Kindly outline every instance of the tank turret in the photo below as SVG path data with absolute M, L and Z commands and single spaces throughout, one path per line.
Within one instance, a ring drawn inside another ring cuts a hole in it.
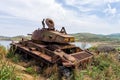
M 33 41 L 42 42 L 40 41 L 44 42 L 48 42 L 59 43 L 63 43 L 74 42 L 75 41 L 74 37 L 67 34 L 65 29 L 63 26 L 62 29 L 59 31 L 55 30 L 54 24 L 53 20 L 52 20 L 48 18 L 45 20 L 44 18 L 42 22 L 43 28 L 41 29 L 35 30 L 32 35 L 32 39 Z M 46 24 L 48 27 L 49 28 L 45 28 L 45 22 Z

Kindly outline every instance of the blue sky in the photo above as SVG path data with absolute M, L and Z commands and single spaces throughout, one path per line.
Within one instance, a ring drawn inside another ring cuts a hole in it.
M 104 34 L 119 33 L 120 31 L 120 0 L 1 0 L 0 3 L 0 35 L 7 36 L 26 35 L 29 33 L 32 33 L 35 29 L 40 28 L 42 28 L 41 23 L 42 19 L 45 18 L 51 18 L 54 20 L 56 29 L 60 29 L 63 25 L 65 27 L 68 33 L 74 33 L 85 32 L 99 34 Z

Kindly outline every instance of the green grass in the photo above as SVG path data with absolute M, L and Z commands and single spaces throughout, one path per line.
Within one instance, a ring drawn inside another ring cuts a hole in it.
M 20 58 L 21 56 L 17 54 L 15 54 L 15 52 L 16 48 L 13 48 L 11 45 L 11 47 L 8 51 L 6 55 L 6 57 L 11 59 L 14 63 L 16 63 L 20 62 Z
M 21 77 L 16 74 L 16 71 L 15 66 L 11 65 L 7 62 L 2 62 L 1 60 L 0 65 L 1 63 L 0 68 L 0 80 L 21 80 Z
M 93 66 L 88 65 L 87 68 L 87 69 L 81 71 L 77 70 L 77 74 L 73 75 L 75 76 L 75 80 L 86 80 L 87 77 L 88 79 L 89 80 L 120 80 L 120 75 L 119 77 L 120 73 L 120 66 L 119 62 L 118 62 L 114 59 L 112 58 L 114 58 L 113 55 L 109 54 L 111 55 L 106 56 L 102 54 L 103 55 L 100 55 L 95 58 Z
M 7 58 L 13 58 L 15 56 L 15 52 L 16 48 L 15 49 L 12 45 L 9 50 L 8 48 L 8 51 L 6 55 Z
M 16 67 L 8 62 L 6 58 L 7 51 L 5 47 L 4 46 L 0 46 L 0 80 L 21 80 L 21 78 L 17 73 Z
M 34 67 L 27 67 L 26 70 L 27 73 L 32 74 L 36 74 L 37 72 L 32 68 Z
M 12 61 L 16 63 L 20 62 L 20 55 L 18 55 L 16 54 L 12 59 Z

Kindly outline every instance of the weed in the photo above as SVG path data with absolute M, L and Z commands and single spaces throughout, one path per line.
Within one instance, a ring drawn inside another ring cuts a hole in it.
M 14 55 L 14 58 L 13 56 L 12 61 L 16 63 L 20 62 L 20 55 L 16 55 L 18 54 Z
M 36 73 L 34 69 L 32 68 L 34 67 L 27 67 L 26 70 L 27 73 L 31 74 L 35 74 Z
M 83 72 L 76 68 L 76 69 L 73 70 L 73 74 L 74 80 L 83 80 L 84 76 L 84 72 Z
M 3 59 L 5 56 L 7 51 L 5 47 L 1 45 L 0 46 L 0 59 Z
M 13 46 L 12 45 L 8 51 L 7 55 L 5 56 L 8 58 L 13 58 L 15 54 L 16 48 Z
M 7 52 L 6 48 L 4 46 L 0 46 L 0 80 L 21 80 L 22 78 L 18 75 L 17 74 L 15 66 L 14 66 L 10 64 L 9 63 L 6 59 L 5 57 Z
M 10 65 L 8 62 L 5 62 L 1 61 L 0 64 L 1 64 L 0 67 L 0 80 L 21 80 L 21 77 L 17 75 L 15 69 L 16 71 L 15 66 Z
M 43 72 L 44 74 L 43 75 L 47 77 L 50 77 L 52 74 L 57 73 L 58 73 L 58 70 L 57 65 L 52 65 L 54 66 L 49 66 L 46 68 L 45 69 Z
M 6 56 L 8 58 L 13 58 L 14 54 L 13 52 L 8 52 Z
M 97 52 L 97 46 L 93 46 L 89 48 L 89 51 L 96 52 Z
M 87 65 L 87 69 L 83 70 L 79 71 L 81 70 L 76 69 L 73 74 L 74 76 L 74 80 L 86 80 L 87 77 L 87 80 L 120 80 L 120 75 L 119 77 L 120 73 L 120 64 L 119 63 L 114 60 L 116 59 L 113 59 L 113 55 L 110 55 L 110 53 L 107 57 L 103 54 L 99 54 L 101 55 L 96 56 L 94 60 L 94 65 L 90 66 L 92 65 Z

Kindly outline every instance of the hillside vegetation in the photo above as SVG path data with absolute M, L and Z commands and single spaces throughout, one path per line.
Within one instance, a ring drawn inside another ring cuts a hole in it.
M 22 39 L 23 38 L 30 39 L 30 36 L 19 35 L 19 36 L 10 37 L 0 36 L 0 40 L 13 41 L 11 40 L 15 41 L 18 41 Z
M 111 38 L 115 38 L 120 39 L 120 33 L 116 33 L 114 34 L 106 35 Z
M 103 41 L 101 42 L 106 41 L 120 41 L 120 34 L 116 34 L 106 35 L 101 35 L 89 33 L 78 33 L 74 34 L 70 34 L 75 37 L 76 41 L 84 42 L 82 41 L 89 42 L 98 42 Z

